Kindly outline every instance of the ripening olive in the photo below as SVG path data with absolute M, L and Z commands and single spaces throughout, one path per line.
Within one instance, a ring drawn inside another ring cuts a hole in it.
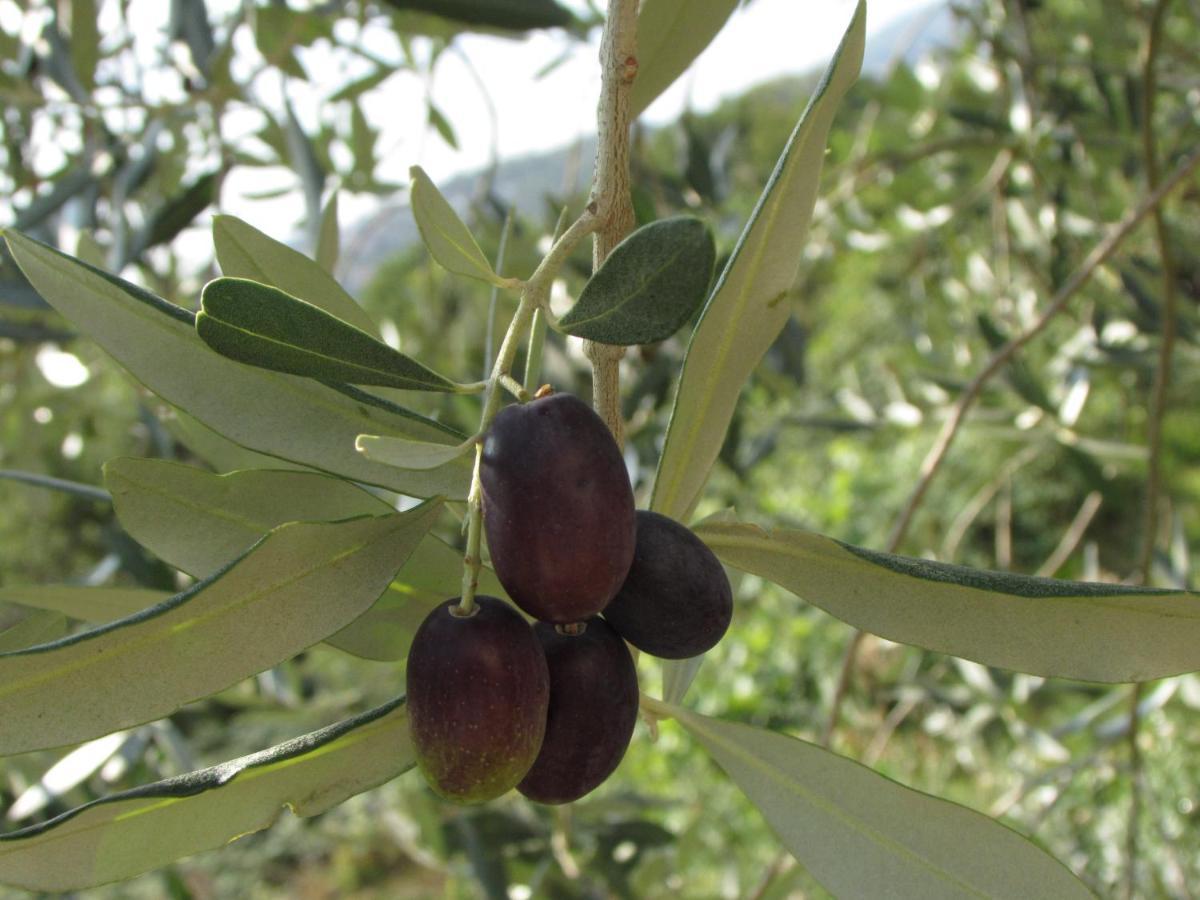
M 509 405 L 496 416 L 483 445 L 481 472 L 484 523 L 491 558 L 497 577 L 516 604 L 536 619 L 556 624 L 584 621 L 604 609 L 626 576 L 634 552 L 635 516 L 633 495 L 621 452 L 601 419 L 589 406 L 571 395 L 556 394 L 524 404 Z
M 622 638 L 598 616 L 578 625 L 558 627 L 538 622 L 533 628 L 544 649 L 550 673 L 550 697 L 546 730 L 542 747 L 532 767 L 517 787 L 528 798 L 551 805 L 575 801 L 601 784 L 618 766 L 629 744 L 637 717 L 639 696 L 636 670 L 631 656 Z M 569 633 L 569 629 L 582 627 L 582 633 Z
M 432 789 L 445 799 L 460 803 L 481 803 L 507 792 L 524 777 L 539 752 L 545 730 L 549 693 L 548 669 L 542 647 L 529 624 L 513 607 L 494 597 L 476 596 L 474 612 L 467 616 L 457 615 L 458 598 L 439 605 L 425 619 L 414 636 L 409 654 L 406 673 L 408 717 L 417 763 Z
M 624 583 L 604 612 L 604 617 L 623 638 L 644 652 L 661 658 L 680 659 L 699 655 L 715 645 L 728 629 L 732 615 L 732 591 L 722 566 L 710 549 L 687 527 L 669 518 L 650 511 L 638 511 L 635 556 Z

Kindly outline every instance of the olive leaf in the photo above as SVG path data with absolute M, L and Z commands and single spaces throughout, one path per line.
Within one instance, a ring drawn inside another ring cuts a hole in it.
M 448 271 L 485 281 L 501 287 L 509 286 L 509 281 L 496 273 L 465 224 L 426 173 L 418 165 L 410 168 L 411 189 L 410 200 L 413 214 L 423 241 L 433 258 Z
M 223 277 L 208 283 L 203 290 L 201 308 L 196 319 L 197 333 L 209 346 L 226 357 L 258 367 L 328 381 L 381 386 L 404 389 L 455 392 L 456 384 L 361 330 L 314 305 L 290 295 L 277 288 L 244 279 Z
M 648 224 L 636 230 L 617 246 L 585 285 L 576 304 L 557 323 L 568 334 L 603 343 L 623 345 L 645 344 L 663 340 L 680 328 L 704 301 L 711 281 L 715 259 L 715 246 L 711 232 L 704 222 L 694 217 L 673 217 Z
M 354 795 L 382 784 L 412 768 L 415 760 L 409 737 L 406 707 L 402 697 L 337 723 L 241 758 L 94 800 L 45 822 L 0 836 L 0 883 L 39 892 L 73 891 L 128 878 L 200 851 L 222 847 L 242 836 L 271 826 L 286 807 L 298 816 L 316 816 Z
M 673 716 L 701 744 L 762 813 L 796 860 L 836 897 L 918 897 L 922 898 L 1013 897 L 1061 900 L 1093 896 L 1065 866 L 1022 835 L 976 811 L 903 786 L 862 765 L 807 742 L 751 726 L 711 718 L 668 704 L 652 702 L 650 709 Z
M 737 5 L 737 0 L 642 0 L 637 21 L 638 72 L 630 96 L 631 115 L 636 117 L 684 72 L 693 61 L 709 44 L 727 21 Z
M 369 459 L 404 469 L 425 470 L 443 466 L 466 454 L 476 442 L 475 437 L 457 445 L 449 445 L 390 437 L 364 434 L 356 438 L 356 448 Z
M 169 714 L 190 701 L 210 695 L 290 657 L 353 622 L 376 601 L 441 513 L 441 501 L 428 501 L 406 513 L 366 517 L 334 523 L 295 523 L 276 528 L 235 562 L 158 605 L 78 635 L 0 655 L 0 703 L 6 720 L 0 734 L 0 756 L 76 743 Z
M 685 358 L 654 483 L 651 509 L 680 520 L 689 519 L 720 451 L 742 387 L 791 316 L 788 293 L 796 281 L 819 184 L 821 167 L 835 112 L 860 73 L 865 47 L 866 7 L 860 0 L 850 23 L 820 83 L 792 133 L 693 332 Z
M 322 265 L 234 216 L 218 215 L 213 218 L 213 242 L 219 264 L 225 276 L 243 278 L 274 286 L 292 295 L 321 308 L 354 326 L 372 334 L 377 334 L 377 327 L 365 310 L 351 297 Z M 332 246 L 328 234 L 318 255 L 328 258 Z M 322 233 L 326 232 L 332 221 L 328 214 L 322 221 Z M 326 212 L 336 216 L 336 202 L 332 198 Z

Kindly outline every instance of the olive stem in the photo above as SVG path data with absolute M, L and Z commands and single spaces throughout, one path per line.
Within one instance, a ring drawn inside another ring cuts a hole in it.
M 634 0 L 609 0 L 600 53 L 602 84 L 597 117 L 597 149 L 591 199 L 600 219 L 593 246 L 593 271 L 598 270 L 611 251 L 632 230 L 635 220 L 630 191 L 629 152 L 631 115 L 630 94 L 638 69 L 636 53 L 638 2 Z M 593 404 L 621 448 L 624 443 L 624 427 L 620 409 L 619 366 L 625 347 L 585 341 L 584 352 L 591 362 L 593 370 Z

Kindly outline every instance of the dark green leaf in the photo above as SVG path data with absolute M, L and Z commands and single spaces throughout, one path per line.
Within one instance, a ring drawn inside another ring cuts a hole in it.
M 650 343 L 665 339 L 678 330 L 704 301 L 711 281 L 715 257 L 715 246 L 711 232 L 701 220 L 691 217 L 675 217 L 654 222 L 637 229 L 618 245 L 586 284 L 576 304 L 559 322 L 562 329 L 572 335 L 608 344 L 629 345 Z
M 135 259 L 151 247 L 170 242 L 187 227 L 209 206 L 216 200 L 220 172 L 210 172 L 200 177 L 180 193 L 170 198 L 157 208 L 149 221 L 136 235 L 129 251 L 129 258 Z
M 49 821 L 0 836 L 0 882 L 32 891 L 72 891 L 131 877 L 202 850 L 221 847 L 246 834 L 268 828 L 286 807 L 299 816 L 314 816 L 359 793 L 379 785 L 410 769 L 414 764 L 404 700 L 394 700 L 359 715 L 259 752 L 197 771 L 101 798 L 69 811 Z
M 313 304 L 371 334 L 377 334 L 377 329 L 371 318 L 331 275 L 326 269 L 303 254 L 239 219 L 228 215 L 218 215 L 213 218 L 213 242 L 223 275 L 248 279 L 277 287 L 294 296 Z
M 340 251 L 339 214 L 338 193 L 335 189 L 327 202 L 321 220 L 320 232 L 315 255 L 317 264 L 328 273 L 332 274 L 336 266 Z
M 570 11 L 551 0 L 386 0 L 393 8 L 431 13 L 438 16 L 471 25 L 516 30 L 522 30 L 569 25 L 575 20 Z
M 197 332 L 208 345 L 225 356 L 257 367 L 328 381 L 375 385 L 414 390 L 455 391 L 455 384 L 344 321 L 277 288 L 238 278 L 219 278 L 205 285 L 202 295 L 202 307 L 196 319 Z

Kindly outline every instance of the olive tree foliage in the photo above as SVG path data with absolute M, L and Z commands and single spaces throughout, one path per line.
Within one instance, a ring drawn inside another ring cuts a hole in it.
M 67 485 L 87 504 L 110 498 L 123 533 L 140 545 L 120 556 L 140 583 L 5 585 L 0 654 L 1 751 L 20 829 L 0 835 L 0 883 L 44 891 L 118 881 L 271 825 L 283 806 L 309 817 L 384 784 L 445 853 L 463 849 L 485 892 L 504 893 L 513 871 L 544 887 L 594 877 L 619 894 L 662 879 L 655 849 L 686 844 L 647 792 L 583 801 L 576 832 L 510 803 L 442 823 L 414 778 L 409 740 L 397 668 L 425 611 L 459 590 L 481 390 L 486 413 L 521 349 L 528 382 L 578 379 L 568 335 L 635 348 L 622 397 L 640 504 L 688 524 L 742 580 L 730 650 L 691 661 L 643 665 L 643 714 L 662 742 L 630 752 L 660 783 L 705 778 L 717 799 L 742 791 L 790 855 L 768 867 L 763 892 L 814 883 L 839 896 L 1087 896 L 1089 887 L 1170 885 L 1179 861 L 1156 848 L 1138 868 L 1144 762 L 1136 755 L 1101 830 L 1046 828 L 1026 800 L 1053 723 L 1026 720 L 1030 697 L 1061 712 L 1065 743 L 1132 692 L 1124 684 L 1165 678 L 1155 690 L 1132 689 L 1134 708 L 1149 716 L 1187 689 L 1200 662 L 1186 550 L 1196 528 L 1186 406 L 1194 322 L 1194 221 L 1178 196 L 1194 189 L 1196 113 L 1185 50 L 1196 25 L 1168 4 L 985 3 L 963 9 L 967 44 L 936 65 L 856 84 L 866 29 L 862 3 L 807 101 L 770 92 L 654 139 L 635 160 L 636 247 L 594 271 L 572 249 L 597 223 L 578 198 L 548 256 L 519 225 L 499 263 L 495 223 L 465 224 L 418 169 L 412 172 L 412 205 L 433 268 L 403 258 L 368 293 L 402 287 L 451 303 L 480 347 L 490 291 L 518 293 L 508 349 L 444 350 L 425 306 L 398 314 L 427 340 L 382 343 L 377 320 L 330 276 L 339 243 L 329 188 L 376 191 L 373 130 L 358 102 L 404 66 L 421 68 L 464 27 L 588 29 L 556 5 L 474 2 L 433 7 L 427 4 L 242 5 L 222 21 L 196 1 L 172 4 L 172 48 L 159 66 L 180 96 L 141 96 L 153 82 L 119 74 L 129 41 L 96 38 L 104 21 L 128 28 L 123 3 L 36 5 L 6 32 L 5 172 L 15 199 L 1 299 L 12 348 L 78 335 L 113 358 L 164 418 L 189 463 L 124 456 L 104 464 L 106 497 Z M 229 168 L 287 162 L 305 198 L 308 258 L 229 216 L 211 223 L 219 280 L 184 271 L 171 243 L 213 203 Z M 642 4 L 638 80 L 665 87 L 723 24 L 731 5 L 661 0 Z M 306 132 L 287 103 L 274 110 L 254 94 L 256 68 L 305 80 L 302 47 L 327 42 L 370 61 L 367 72 L 328 98 L 334 114 Z M 206 696 L 210 712 L 264 703 L 294 707 L 288 739 L 204 768 L 184 745 Z M 949 739 L 984 754 L 1028 753 L 1008 804 L 948 747 L 931 777 L 905 755 L 877 767 L 891 729 L 920 747 L 918 726 L 950 718 L 961 731 Z M 681 210 L 717 225 L 721 254 L 712 288 L 675 292 L 668 277 L 658 307 L 638 308 L 645 273 L 623 259 L 686 258 L 695 228 L 654 228 Z M 760 657 L 749 707 L 720 684 L 765 634 L 797 637 Z M 404 55 L 374 60 L 341 26 L 387 16 Z M 856 647 L 918 647 L 883 680 L 864 689 Z M 838 658 L 836 642 L 802 641 L 817 617 L 867 634 Z M 253 141 L 227 136 L 223 116 L 237 106 L 259 118 Z M 555 322 L 546 297 L 560 274 L 579 304 Z M 155 780 L 149 744 L 171 749 L 178 776 Z M 670 753 L 683 740 L 710 756 L 725 776 Z M 1054 535 L 1079 491 L 1084 505 L 1057 547 Z M 254 34 L 251 68 L 240 70 L 236 34 Z M 430 105 L 430 126 L 453 141 L 452 118 Z M 1101 849 L 1128 830 L 1127 853 L 1117 865 Z M 322 659 L 320 692 L 292 680 Z M 91 800 L 67 809 L 61 800 L 90 778 Z M 974 747 L 974 731 L 992 723 L 1010 733 Z M 1078 551 L 1089 526 L 1103 565 Z M 678 132 L 687 164 L 661 156 Z M 1023 466 L 1041 474 L 1016 493 Z M 357 698 L 321 702 L 362 683 Z M 531 860 L 518 842 L 543 842 Z M 585 875 L 569 853 L 588 851 Z

